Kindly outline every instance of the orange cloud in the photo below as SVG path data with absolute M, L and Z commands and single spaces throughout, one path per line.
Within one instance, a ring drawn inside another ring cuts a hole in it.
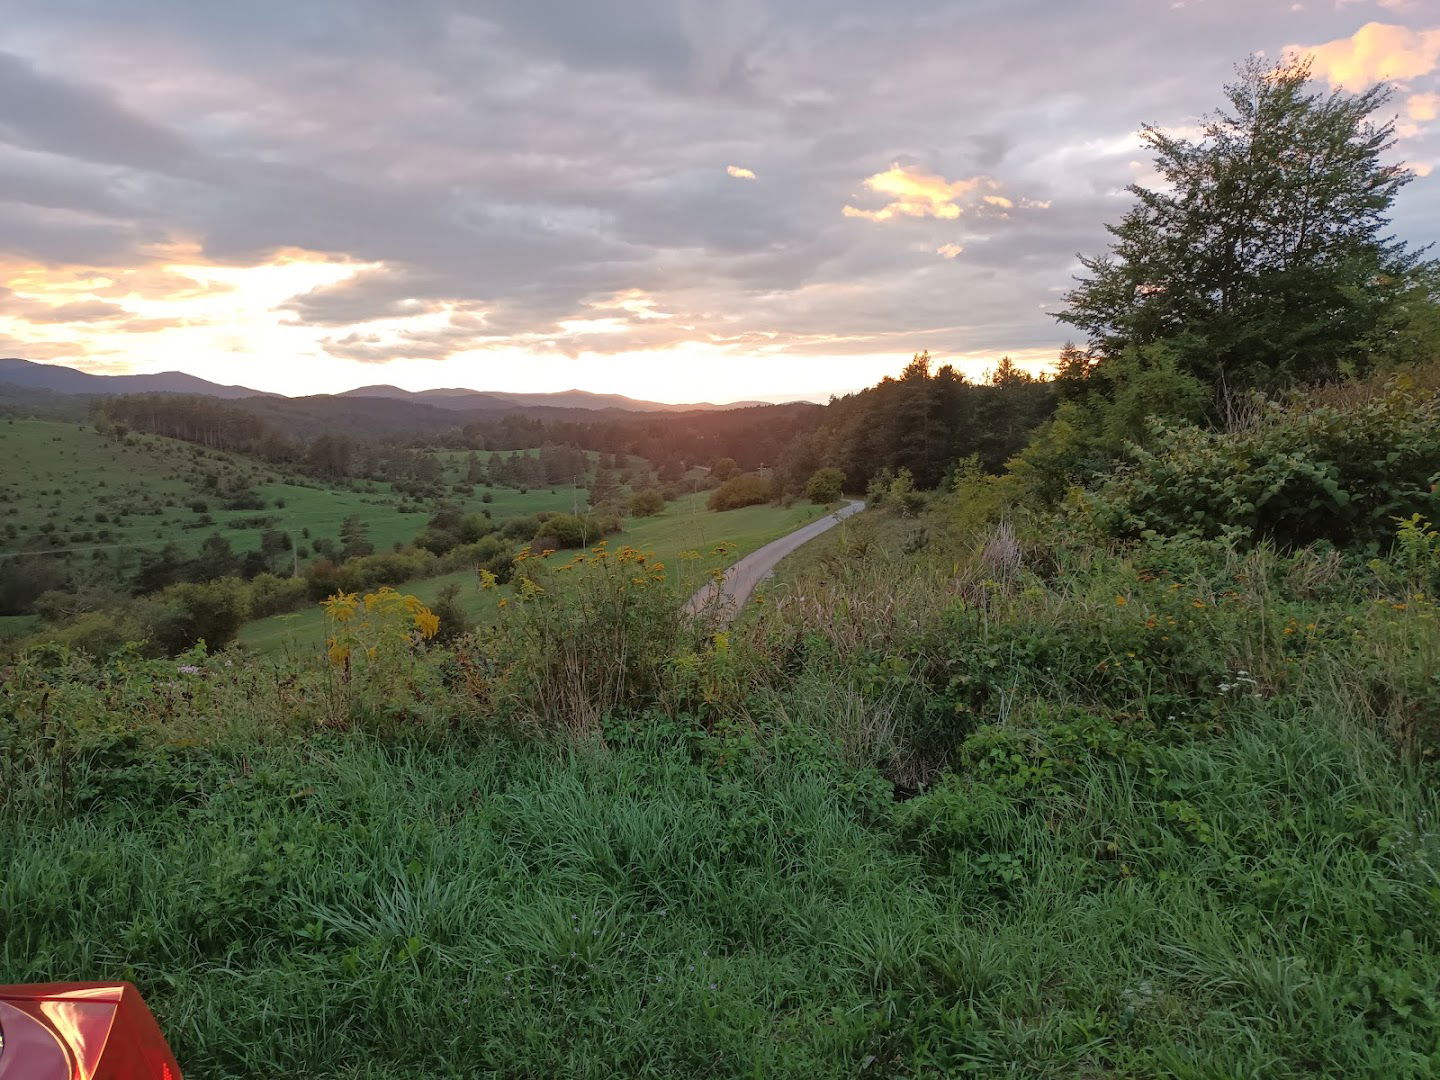
M 936 248 L 936 253 L 948 260 L 956 257 L 964 251 L 964 246 L 954 243 L 947 243 Z
M 1410 119 L 1417 122 L 1426 122 L 1440 119 L 1440 92 L 1413 94 L 1407 100 L 1407 114 Z
M 730 176 L 735 178 L 752 180 L 756 179 L 756 174 L 750 169 L 734 165 L 727 165 L 726 171 Z
M 996 186 L 994 182 L 981 177 L 951 181 L 918 168 L 895 165 L 890 169 L 867 178 L 863 184 L 874 192 L 893 197 L 892 201 L 877 210 L 865 210 L 847 204 L 843 209 L 844 216 L 879 221 L 889 220 L 898 215 L 950 219 L 958 218 L 963 211 L 957 202 L 984 184 Z
M 1287 51 L 1312 55 L 1315 76 L 1328 80 L 1332 87 L 1360 90 L 1376 82 L 1392 80 L 1402 81 L 1426 75 L 1440 66 L 1440 28 L 1424 30 L 1395 25 L 1372 22 L 1361 27 L 1351 36 L 1315 46 L 1288 45 Z
M 843 216 L 881 222 L 901 217 L 956 219 L 970 209 L 1009 210 L 1017 204 L 1009 198 L 995 193 L 1001 185 L 991 177 L 977 176 L 952 181 L 914 166 L 897 165 L 864 180 L 864 187 L 891 199 L 879 209 L 866 209 L 847 204 L 842 209 Z M 1021 206 L 1048 205 L 1021 199 Z

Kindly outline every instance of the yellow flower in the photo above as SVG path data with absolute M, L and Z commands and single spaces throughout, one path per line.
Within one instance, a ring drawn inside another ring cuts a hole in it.
M 1122 607 L 1124 606 L 1129 602 L 1125 596 L 1117 594 L 1114 599 L 1114 602 L 1117 607 Z
M 477 568 L 477 577 L 479 586 L 482 590 L 486 590 L 496 588 L 498 584 L 498 580 L 495 574 L 489 570 L 484 568 Z
M 432 638 L 438 633 L 440 622 L 439 617 L 428 609 L 424 609 L 415 613 L 415 624 L 424 640 Z

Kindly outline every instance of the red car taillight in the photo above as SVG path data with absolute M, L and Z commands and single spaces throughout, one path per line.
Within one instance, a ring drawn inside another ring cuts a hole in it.
M 0 1080 L 182 1080 L 180 1070 L 155 1020 L 134 986 L 126 982 L 0 986 Z

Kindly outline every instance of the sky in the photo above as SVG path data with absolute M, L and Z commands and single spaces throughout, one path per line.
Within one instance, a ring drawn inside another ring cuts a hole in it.
M 817 399 L 870 384 L 922 349 L 978 378 L 1004 354 L 1039 369 L 1070 335 L 1052 317 L 1084 253 L 1097 253 L 1130 201 L 1124 186 L 1153 175 L 1137 134 L 1141 122 L 1191 133 L 1247 54 L 1313 53 L 1319 83 L 1352 89 L 1392 79 L 1400 156 L 1420 174 L 1396 204 L 1396 234 L 1419 244 L 1440 239 L 1440 0 L 505 0 L 5 0 L 0 29 L 0 353 L 104 374 L 172 370 L 287 394 L 333 392 L 368 383 L 544 392 L 575 387 L 670 402 Z

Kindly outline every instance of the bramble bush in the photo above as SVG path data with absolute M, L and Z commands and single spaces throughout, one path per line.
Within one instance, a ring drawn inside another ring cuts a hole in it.
M 1158 422 L 1148 448 L 1134 448 L 1132 463 L 1082 502 L 1089 520 L 1104 534 L 1127 539 L 1144 535 L 1226 537 L 1248 545 L 1268 539 L 1287 549 L 1322 541 L 1344 548 L 1375 549 L 1392 541 L 1396 520 L 1418 513 L 1434 520 L 1440 515 L 1440 393 L 1418 390 L 1402 376 L 1383 394 L 1353 402 L 1317 402 L 1302 398 L 1288 405 L 1264 401 L 1253 423 L 1239 431 L 1220 431 Z

